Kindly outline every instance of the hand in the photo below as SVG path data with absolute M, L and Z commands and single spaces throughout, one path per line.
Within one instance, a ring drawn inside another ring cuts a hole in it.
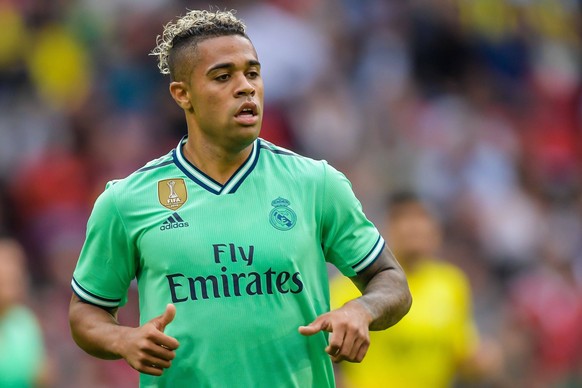
M 362 361 L 370 345 L 369 330 L 368 328 L 371 321 L 371 316 L 367 309 L 361 304 L 356 299 L 347 303 L 342 307 L 336 310 L 323 314 L 318 317 L 309 325 L 299 327 L 299 332 L 303 335 L 310 336 L 322 331 L 330 332 L 329 344 L 325 350 L 330 356 L 333 362 L 349 361 L 358 363 Z
M 163 371 L 171 366 L 171 362 L 175 357 L 175 349 L 179 347 L 179 342 L 174 338 L 164 334 L 165 327 L 172 322 L 176 314 L 176 307 L 172 304 L 168 304 L 164 313 L 141 326 L 137 328 L 127 328 L 127 331 L 122 333 L 119 347 L 121 356 L 126 360 L 131 367 L 142 373 L 158 376 L 162 375 Z

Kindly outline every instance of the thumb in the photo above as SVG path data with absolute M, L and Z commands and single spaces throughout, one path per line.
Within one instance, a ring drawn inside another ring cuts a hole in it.
M 157 329 L 163 332 L 168 324 L 172 322 L 175 317 L 176 313 L 176 307 L 172 304 L 168 304 L 163 314 L 155 318 L 151 321 Z
M 330 323 L 327 319 L 325 315 L 319 317 L 307 326 L 299 326 L 299 333 L 305 336 L 310 336 L 322 331 L 332 332 L 332 328 Z

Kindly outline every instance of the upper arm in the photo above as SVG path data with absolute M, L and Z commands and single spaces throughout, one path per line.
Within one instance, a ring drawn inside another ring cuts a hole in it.
M 72 285 L 73 290 L 78 297 L 88 303 L 109 309 L 123 305 L 127 297 L 127 293 L 131 280 L 135 277 L 137 266 L 135 245 L 127 231 L 123 218 L 118 209 L 115 196 L 114 187 L 110 187 L 97 199 L 87 225 L 87 235 L 77 264 L 73 274 Z
M 88 310 L 99 309 L 97 311 L 104 311 L 111 315 L 113 318 L 117 319 L 119 307 L 109 308 L 100 306 L 88 303 L 80 298 L 74 293 L 72 293 L 69 308 L 69 318 L 72 324 L 73 323 L 75 316 L 79 314 L 84 315 Z
M 324 164 L 323 194 L 320 203 L 322 213 L 321 218 L 321 241 L 324 255 L 326 260 L 334 265 L 346 276 L 351 277 L 362 271 L 378 258 L 384 246 L 384 241 L 375 226 L 364 214 L 361 204 L 354 194 L 349 180 L 341 173 L 328 165 Z
M 69 323 L 72 337 L 79 347 L 94 356 L 105 359 L 117 359 L 121 357 L 119 352 L 114 345 L 118 342 L 119 330 L 120 326 L 117 317 L 117 308 L 105 308 L 85 302 L 76 295 L 73 294 L 70 302 L 69 311 Z

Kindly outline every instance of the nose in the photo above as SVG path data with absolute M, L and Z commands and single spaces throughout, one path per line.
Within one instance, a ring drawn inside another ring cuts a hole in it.
M 237 86 L 237 88 L 235 94 L 238 97 L 250 96 L 254 96 L 256 92 L 255 88 L 248 79 L 244 76 L 242 76 L 240 82 Z

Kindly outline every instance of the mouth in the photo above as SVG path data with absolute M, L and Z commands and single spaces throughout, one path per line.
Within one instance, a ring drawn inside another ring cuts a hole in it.
M 235 117 L 256 116 L 258 115 L 258 109 L 257 105 L 253 102 L 244 102 L 239 108 L 235 115 Z
M 257 105 L 253 102 L 245 102 L 240 106 L 235 115 L 236 120 L 242 124 L 251 125 L 255 124 L 258 120 L 258 109 Z

